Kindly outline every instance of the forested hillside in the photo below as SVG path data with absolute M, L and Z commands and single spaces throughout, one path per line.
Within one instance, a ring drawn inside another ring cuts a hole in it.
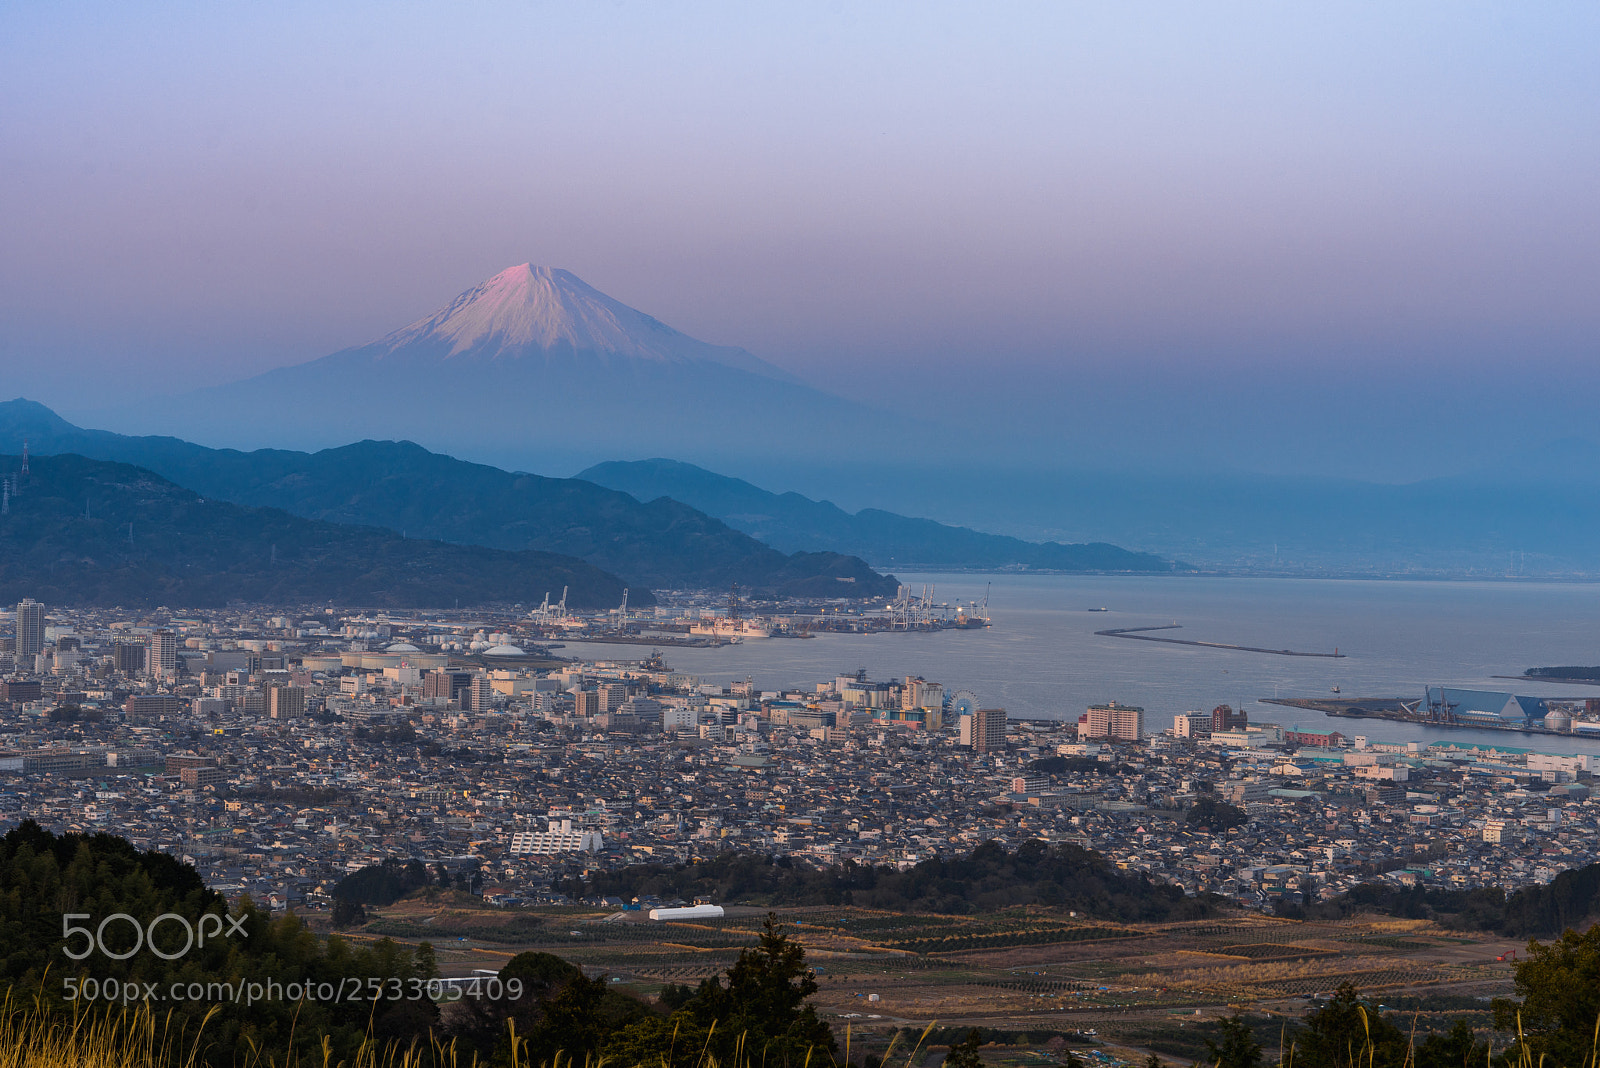
M 568 603 L 586 609 L 620 604 L 625 583 L 581 559 L 542 552 L 514 552 L 405 537 L 386 529 L 308 520 L 276 509 L 246 507 L 200 495 L 135 466 L 66 455 L 32 457 L 30 475 L 14 480 L 7 514 L 0 516 L 0 602 L 31 596 L 53 604 L 195 607 L 214 607 L 238 601 L 284 604 L 327 603 L 393 608 L 469 606 L 494 602 L 538 603 L 545 594 L 569 588 Z M 21 458 L 0 456 L 0 471 L 18 472 Z M 648 589 L 630 593 L 631 604 L 655 603 Z
M 1068 843 L 1054 847 L 1032 838 L 1011 851 L 991 841 L 956 859 L 932 858 L 906 870 L 847 864 L 820 869 L 765 855 L 729 853 L 707 861 L 675 866 L 642 865 L 594 874 L 588 882 L 568 884 L 568 894 L 700 898 L 722 902 L 761 905 L 848 904 L 894 910 L 964 914 L 1022 905 L 1057 906 L 1083 912 L 1094 918 L 1131 922 L 1199 918 L 1216 913 L 1214 902 L 1186 897 L 1181 889 L 1116 869 L 1101 855 Z

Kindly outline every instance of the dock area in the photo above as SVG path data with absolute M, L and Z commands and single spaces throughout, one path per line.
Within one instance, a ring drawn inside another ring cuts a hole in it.
M 1368 718 L 1410 723 L 1431 728 L 1481 730 L 1556 737 L 1573 737 L 1568 734 L 1541 726 L 1432 718 L 1415 710 L 1415 702 L 1406 702 L 1399 698 L 1376 697 L 1352 699 L 1324 698 L 1261 698 L 1262 703 L 1322 712 L 1330 716 L 1346 718 Z

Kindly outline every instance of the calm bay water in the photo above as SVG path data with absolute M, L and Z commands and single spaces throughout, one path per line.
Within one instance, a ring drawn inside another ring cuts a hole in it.
M 762 689 L 806 687 L 863 666 L 874 679 L 917 674 L 975 694 L 983 705 L 1005 706 L 1014 717 L 1076 718 L 1089 704 L 1113 700 L 1145 707 L 1147 730 L 1166 729 L 1174 713 L 1226 703 L 1248 707 L 1251 719 L 1388 741 L 1446 739 L 1565 752 L 1600 753 L 1600 739 L 1543 737 L 1504 732 L 1429 729 L 1379 720 L 1352 720 L 1259 703 L 1265 697 L 1323 697 L 1338 685 L 1343 695 L 1420 697 L 1425 685 L 1463 686 L 1569 699 L 1600 696 L 1600 687 L 1532 683 L 1493 678 L 1544 665 L 1600 664 L 1600 585 L 1180 577 L 902 575 L 917 590 L 934 583 L 938 601 L 981 600 L 989 583 L 992 629 L 926 634 L 823 635 L 807 640 L 768 640 L 710 649 L 663 649 L 671 666 L 719 682 L 752 676 Z M 1245 645 L 1347 654 L 1341 659 L 1294 657 L 1169 645 L 1094 635 L 1096 630 L 1172 623 L 1182 626 L 1162 636 Z M 642 647 L 570 644 L 565 656 L 640 659 Z

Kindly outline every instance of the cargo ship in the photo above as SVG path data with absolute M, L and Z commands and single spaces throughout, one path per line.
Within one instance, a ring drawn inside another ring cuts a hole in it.
M 772 628 L 764 622 L 755 619 L 729 618 L 703 619 L 692 624 L 689 629 L 691 635 L 720 638 L 729 640 L 746 639 L 763 639 L 771 637 Z

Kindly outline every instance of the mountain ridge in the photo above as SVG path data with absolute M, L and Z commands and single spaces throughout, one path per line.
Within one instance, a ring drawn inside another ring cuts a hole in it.
M 409 442 L 364 441 L 312 453 L 280 449 L 249 452 L 212 449 L 171 437 L 137 437 L 75 427 L 45 406 L 21 399 L 0 403 L 0 447 L 13 448 L 28 439 L 36 453 L 72 452 L 146 467 L 188 489 L 248 506 L 281 508 L 296 515 L 328 522 L 373 525 L 448 542 L 515 551 L 531 549 L 577 557 L 620 577 L 634 588 L 714 588 L 736 583 L 748 589 L 795 596 L 879 596 L 893 593 L 897 584 L 853 557 L 825 552 L 784 554 L 676 500 L 641 503 L 627 494 L 584 481 L 505 471 L 435 453 Z
M 547 593 L 569 587 L 569 603 L 586 608 L 612 607 L 622 599 L 624 582 L 576 558 L 534 551 L 516 552 L 403 537 L 387 529 L 312 521 L 278 509 L 246 507 L 193 492 L 141 467 L 69 454 L 30 456 L 30 475 L 20 477 L 21 457 L 0 455 L 0 468 L 15 480 L 7 514 L 0 516 L 0 600 L 31 596 L 58 605 L 216 607 L 232 602 L 321 603 L 388 608 L 444 608 L 493 603 L 536 603 Z M 655 603 L 647 589 L 629 593 L 632 603 Z
M 659 458 L 641 461 L 611 461 L 590 467 L 577 476 L 643 499 L 664 496 L 690 504 L 773 546 L 795 550 L 850 552 L 882 566 L 905 570 L 1013 568 L 1067 572 L 1106 571 L 1169 572 L 1181 566 L 1155 555 L 1127 550 L 1107 543 L 1062 544 L 1055 542 L 1037 543 L 869 508 L 852 514 L 827 501 L 816 501 L 794 492 L 774 493 L 748 482 L 680 461 Z

